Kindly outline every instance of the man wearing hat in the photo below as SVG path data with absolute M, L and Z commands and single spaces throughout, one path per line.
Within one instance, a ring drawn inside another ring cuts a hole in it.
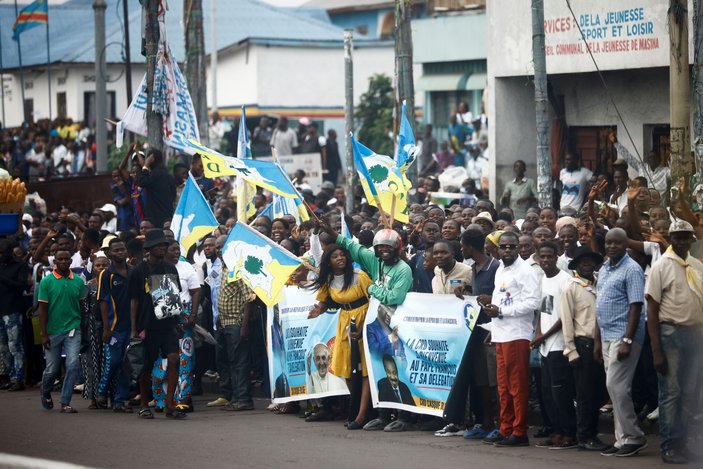
M 662 460 L 667 463 L 686 463 L 689 459 L 689 453 L 686 447 L 688 419 L 691 412 L 691 406 L 699 400 L 698 384 L 703 363 L 703 264 L 689 254 L 690 248 L 695 239 L 693 226 L 680 218 L 669 229 L 671 244 L 659 260 L 651 267 L 646 288 L 647 310 L 647 325 L 651 340 L 654 367 L 658 373 L 660 446 Z
M 117 229 L 117 210 L 115 205 L 109 203 L 102 206 L 99 210 L 102 213 L 104 220 L 101 230 L 114 234 Z
M 480 225 L 485 236 L 489 234 L 495 230 L 495 223 L 493 220 L 490 212 L 481 212 L 472 219 L 472 223 Z
M 603 376 L 602 365 L 595 361 L 593 352 L 596 323 L 596 292 L 594 284 L 594 273 L 603 261 L 603 256 L 587 247 L 583 246 L 576 249 L 568 267 L 574 273 L 570 281 L 563 289 L 560 298 L 560 313 L 564 344 L 563 355 L 567 357 L 574 374 L 577 407 L 576 412 L 578 445 L 581 450 L 602 451 L 608 447 L 597 437 L 599 412 Z
M 165 414 L 168 418 L 182 419 L 186 415 L 174 407 L 173 397 L 178 379 L 179 338 L 178 327 L 180 283 L 177 268 L 172 264 L 163 262 L 169 242 L 161 229 L 151 229 L 145 234 L 144 247 L 148 252 L 147 259 L 135 267 L 129 274 L 129 295 L 131 299 L 131 337 L 143 339 L 146 353 L 144 369 L 139 379 L 140 393 L 140 405 L 139 418 L 152 419 L 153 415 L 148 406 L 150 388 L 151 366 L 158 357 L 167 357 L 167 390 Z

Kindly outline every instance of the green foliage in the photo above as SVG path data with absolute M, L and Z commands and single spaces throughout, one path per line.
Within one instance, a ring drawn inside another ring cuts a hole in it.
M 392 129 L 393 119 L 394 96 L 391 78 L 383 74 L 376 74 L 369 78 L 369 88 L 361 97 L 355 112 L 357 131 L 357 137 L 360 142 L 377 153 L 392 156 L 393 150 L 393 141 L 387 136 Z
M 264 264 L 262 260 L 253 256 L 247 256 L 247 259 L 245 260 L 244 267 L 246 271 L 254 275 L 267 275 L 263 271 L 263 266 Z

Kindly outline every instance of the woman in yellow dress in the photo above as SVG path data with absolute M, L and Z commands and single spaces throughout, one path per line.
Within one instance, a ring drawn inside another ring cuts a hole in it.
M 353 371 L 352 356 L 352 343 L 359 351 L 362 379 L 361 396 L 351 395 L 351 401 L 360 400 L 359 411 L 355 419 L 348 422 L 347 426 L 349 430 L 361 429 L 368 419 L 368 414 L 371 403 L 366 361 L 364 357 L 362 333 L 369 301 L 367 289 L 373 283 L 365 272 L 354 268 L 351 256 L 345 248 L 336 244 L 330 244 L 324 251 L 320 261 L 318 278 L 314 281 L 312 288 L 318 290 L 317 298 L 318 302 L 309 314 L 309 318 L 315 318 L 326 311 L 340 309 L 331 365 L 334 375 L 345 379 L 352 393 L 356 392 L 350 384 L 352 376 Z M 356 328 L 355 332 L 350 332 L 351 320 L 355 320 Z

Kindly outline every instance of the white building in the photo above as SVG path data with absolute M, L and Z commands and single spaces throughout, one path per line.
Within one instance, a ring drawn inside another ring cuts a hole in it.
M 552 129 L 552 161 L 555 168 L 560 167 L 565 151 L 570 150 L 580 155 L 584 166 L 601 173 L 609 173 L 616 154 L 606 135 L 615 129 L 622 144 L 643 156 L 650 150 L 668 156 L 669 90 L 669 43 L 667 23 L 668 2 L 661 0 L 642 0 L 634 3 L 615 0 L 590 0 L 586 2 L 571 2 L 575 19 L 564 1 L 547 1 L 545 5 L 545 34 L 547 71 L 550 87 L 550 109 L 554 119 Z M 517 2 L 509 0 L 490 0 L 487 5 L 489 39 L 488 43 L 489 127 L 494 167 L 490 174 L 497 180 L 491 181 L 492 197 L 502 193 L 504 182 L 512 179 L 512 166 L 515 160 L 522 159 L 528 163 L 528 175 L 533 175 L 536 162 L 536 134 L 532 53 L 531 2 Z M 582 29 L 605 83 L 604 87 L 577 27 Z M 693 45 L 689 44 L 689 64 L 692 58 Z M 615 104 L 621 113 L 624 125 L 617 116 Z M 625 126 L 631 135 L 633 142 L 627 137 Z

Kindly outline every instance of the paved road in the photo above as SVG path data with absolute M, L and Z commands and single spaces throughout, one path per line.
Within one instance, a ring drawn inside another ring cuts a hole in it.
M 256 400 L 257 411 L 233 413 L 203 407 L 210 396 L 195 399 L 196 411 L 184 421 L 171 421 L 158 414 L 153 421 L 140 420 L 134 415 L 115 414 L 110 411 L 89 411 L 86 402 L 76 395 L 73 403 L 80 413 L 75 415 L 66 415 L 41 409 L 37 390 L 29 390 L 24 392 L 0 394 L 0 452 L 68 462 L 93 467 L 117 468 L 134 467 L 180 467 L 243 468 L 369 468 L 382 464 L 388 468 L 451 468 L 458 467 L 513 468 L 575 468 L 598 467 L 641 468 L 660 466 L 656 438 L 650 436 L 649 447 L 640 456 L 629 458 L 607 458 L 593 453 L 577 451 L 551 451 L 532 447 L 500 449 L 454 437 L 438 438 L 427 432 L 410 432 L 398 434 L 346 430 L 341 422 L 309 423 L 292 415 L 275 415 L 265 410 L 267 402 L 261 399 Z M 603 438 L 610 442 L 613 438 L 608 435 Z M 6 467 L 0 457 L 0 467 Z

